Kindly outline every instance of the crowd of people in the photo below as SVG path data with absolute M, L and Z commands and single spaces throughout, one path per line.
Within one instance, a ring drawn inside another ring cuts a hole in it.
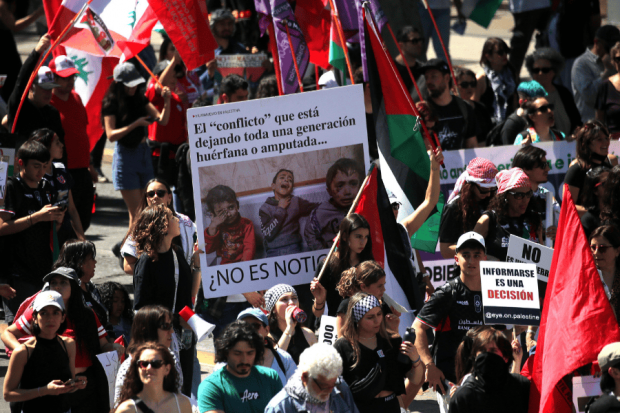
M 440 167 L 444 151 L 505 145 L 518 146 L 509 168 L 478 156 L 469 162 L 449 195 L 439 224 L 439 253 L 455 262 L 456 277 L 435 290 L 423 273 L 415 279 L 427 297 L 405 335 L 400 312 L 384 296 L 390 275 L 373 256 L 372 223 L 361 214 L 347 213 L 366 173 L 351 159 L 341 158 L 327 171 L 326 185 L 330 200 L 319 204 L 294 195 L 295 173 L 282 168 L 273 175 L 272 194 L 259 209 L 266 258 L 302 252 L 302 238 L 310 250 L 328 249 L 338 239 L 338 246 L 305 285 L 278 284 L 266 290 L 205 299 L 201 284 L 201 254 L 215 254 L 220 264 L 252 260 L 256 253 L 253 221 L 241 216 L 236 192 L 225 184 L 210 188 L 203 201 L 212 219 L 204 229 L 204 251 L 198 245 L 186 118 L 189 108 L 278 96 L 273 63 L 267 59 L 259 83 L 234 74 L 221 78 L 215 59 L 189 71 L 169 38 L 165 37 L 147 78 L 134 60 L 117 64 L 99 114 L 104 133 L 91 153 L 87 131 L 88 115 L 74 85 L 79 71 L 71 57 L 59 55 L 39 68 L 17 119 L 17 107 L 39 60 L 51 44 L 50 35 L 43 35 L 22 65 L 14 59 L 0 63 L 11 71 L 0 96 L 4 127 L 27 139 L 17 145 L 15 175 L 7 179 L 0 214 L 0 288 L 7 327 L 0 335 L 10 359 L 2 393 L 14 412 L 236 412 L 401 412 L 427 386 L 439 393 L 438 402 L 449 411 L 494 411 L 499 404 L 508 412 L 526 412 L 531 386 L 521 367 L 536 353 L 537 327 L 516 325 L 484 325 L 480 265 L 483 260 L 506 261 L 510 236 L 553 245 L 558 224 L 546 205 L 557 212 L 564 193 L 549 193 L 547 152 L 535 144 L 575 140 L 576 152 L 564 179 L 583 225 L 601 281 L 615 316 L 620 317 L 620 178 L 618 157 L 610 153 L 610 142 L 619 138 L 620 64 L 620 29 L 601 24 L 598 2 L 565 2 L 552 20 L 549 0 L 510 0 L 516 27 L 509 45 L 499 37 L 488 38 L 480 52 L 479 70 L 450 66 L 424 7 L 419 7 L 422 27 L 402 26 L 395 37 L 402 51 L 393 62 L 432 135 L 436 135 L 441 148 L 429 149 L 430 169 L 426 197 L 417 210 L 400 222 L 398 237 L 414 261 L 410 240 L 435 209 L 440 197 Z M 114 143 L 112 182 L 122 196 L 130 218 L 126 234 L 112 249 L 123 271 L 133 277 L 133 299 L 126 287 L 113 281 L 95 285 L 96 247 L 86 237 L 93 210 L 94 182 L 106 182 L 97 155 L 106 139 Z M 210 28 L 218 45 L 215 56 L 267 52 L 264 39 L 257 42 L 229 9 L 219 8 L 211 13 Z M 593 413 L 617 408 L 620 389 L 620 343 L 606 346 L 599 355 L 603 396 L 591 406 Z M 197 355 L 197 335 L 178 313 L 187 306 L 213 325 L 216 366 L 204 381 Z M 0 0 L 0 35 L 26 27 L 42 13 L 41 9 L 16 21 L 14 1 Z M 364 84 L 364 104 L 368 120 L 377 112 L 364 79 L 360 47 L 348 47 L 354 83 Z M 335 68 L 305 76 L 304 89 L 337 87 L 352 81 Z M 112 396 L 97 354 L 115 350 L 122 359 Z M 448 43 L 451 4 L 448 0 L 429 0 L 443 38 Z M 336 317 L 334 345 L 316 340 L 322 316 Z M 369 156 L 380 165 L 374 122 L 368 121 Z M 426 59 L 426 49 L 432 36 L 437 58 Z M 535 29 L 539 31 L 534 52 L 526 54 Z M 532 80 L 519 79 L 523 63 Z M 540 286 L 541 307 L 545 298 L 545 285 Z M 309 219 L 302 234 L 299 218 Z M 396 218 L 400 203 L 391 204 Z

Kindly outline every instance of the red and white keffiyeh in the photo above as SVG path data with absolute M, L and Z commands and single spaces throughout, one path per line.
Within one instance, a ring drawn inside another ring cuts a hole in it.
M 453 191 L 448 199 L 448 203 L 452 202 L 459 194 L 465 182 L 469 182 L 474 183 L 483 188 L 492 188 L 496 186 L 495 178 L 498 172 L 496 166 L 490 161 L 484 158 L 476 157 L 470 161 L 465 171 L 461 174 L 456 183 Z
M 526 188 L 531 188 L 529 177 L 525 173 L 521 168 L 516 167 L 511 169 L 499 172 L 496 176 L 497 187 L 500 194 L 513 189 Z

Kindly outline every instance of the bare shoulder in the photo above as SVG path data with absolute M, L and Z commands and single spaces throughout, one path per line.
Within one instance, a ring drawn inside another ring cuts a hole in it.
M 181 413 L 191 413 L 192 411 L 192 405 L 190 399 L 184 395 L 180 393 L 177 393 L 179 404 L 181 411 Z
M 135 403 L 131 400 L 126 400 L 118 406 L 114 413 L 137 413 L 137 408 L 136 410 Z

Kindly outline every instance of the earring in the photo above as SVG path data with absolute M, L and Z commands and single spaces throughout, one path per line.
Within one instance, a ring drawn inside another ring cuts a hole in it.
M 506 199 L 505 197 L 504 202 L 507 203 L 508 201 L 507 197 Z

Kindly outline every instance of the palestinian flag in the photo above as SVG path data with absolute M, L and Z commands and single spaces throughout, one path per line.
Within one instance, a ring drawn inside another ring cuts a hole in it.
M 374 23 L 365 14 L 365 37 L 367 57 L 366 61 L 373 108 L 373 118 L 375 125 L 380 163 L 385 187 L 389 189 L 392 202 L 400 202 L 401 206 L 398 217 L 399 221 L 409 216 L 424 201 L 430 175 L 430 162 L 423 139 L 421 128 L 413 110 L 413 103 L 389 54 Z M 439 212 L 431 215 L 434 219 L 426 222 L 415 235 L 415 248 L 430 252 L 435 252 L 439 228 L 440 208 Z
M 345 47 L 340 40 L 340 37 L 338 33 L 336 20 L 336 16 L 332 13 L 330 32 L 329 55 L 329 64 L 343 72 L 346 73 L 347 69 L 344 46 Z
M 381 171 L 377 168 L 373 168 L 364 188 L 355 212 L 365 217 L 369 223 L 371 230 L 372 250 L 374 258 L 384 269 L 386 273 L 386 293 L 397 302 L 409 310 L 408 314 L 401 314 L 400 333 L 404 334 L 405 328 L 412 325 L 414 318 L 414 310 L 419 310 L 423 304 L 423 299 L 418 286 L 411 256 L 412 252 L 406 243 L 408 239 L 406 231 L 403 226 L 397 223 L 391 208 L 391 203 L 381 178 Z

